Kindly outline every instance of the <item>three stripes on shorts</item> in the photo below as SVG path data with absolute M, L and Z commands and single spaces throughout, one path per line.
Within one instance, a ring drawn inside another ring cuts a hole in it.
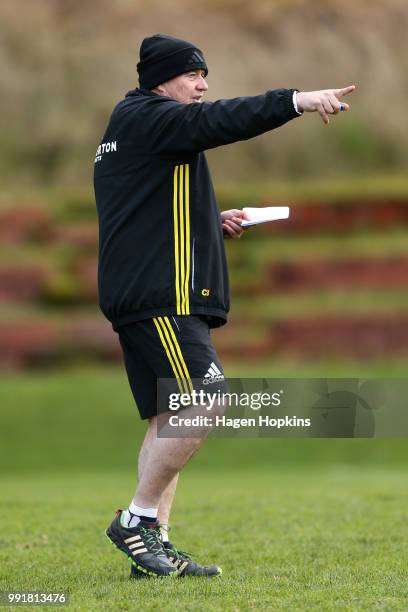
M 193 391 L 193 386 L 189 372 L 183 356 L 175 333 L 168 317 L 164 316 L 162 317 L 154 317 L 153 320 L 165 351 L 170 363 L 181 394 L 187 393 L 188 394 Z

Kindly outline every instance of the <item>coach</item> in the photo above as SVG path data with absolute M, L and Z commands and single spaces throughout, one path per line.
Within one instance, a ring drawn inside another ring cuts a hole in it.
M 142 419 L 148 419 L 149 425 L 139 456 L 137 489 L 128 509 L 119 512 L 106 532 L 113 543 L 131 559 L 133 577 L 190 575 L 217 576 L 222 572 L 218 565 L 202 566 L 171 544 L 167 536 L 169 515 L 180 471 L 201 444 L 203 439 L 158 438 L 156 434 L 157 406 L 157 378 L 173 378 L 182 393 L 191 390 L 191 379 L 203 380 L 214 391 L 224 383 L 224 372 L 211 341 L 209 329 L 226 324 L 229 307 L 229 285 L 223 238 L 240 238 L 243 213 L 238 210 L 219 212 L 204 151 L 209 149 L 254 137 L 278 127 L 308 111 L 317 111 L 327 125 L 330 115 L 349 108 L 339 100 L 355 87 L 301 93 L 295 89 L 276 89 L 257 96 L 205 102 L 208 69 L 202 52 L 189 42 L 165 35 L 156 35 L 143 40 L 138 67 L 140 88 L 131 90 L 115 108 L 96 153 L 94 183 L 100 230 L 99 273 L 100 307 L 119 336 L 130 385 Z

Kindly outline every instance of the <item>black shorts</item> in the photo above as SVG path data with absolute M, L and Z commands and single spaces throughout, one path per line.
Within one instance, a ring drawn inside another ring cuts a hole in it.
M 224 371 L 211 340 L 209 325 L 203 317 L 190 315 L 175 316 L 161 316 L 125 325 L 117 330 L 123 351 L 125 364 L 131 389 L 142 419 L 148 419 L 158 413 L 157 390 L 157 379 L 174 379 L 178 386 L 184 379 L 197 379 L 203 388 L 213 392 L 223 388 Z M 179 392 L 184 392 L 181 386 Z

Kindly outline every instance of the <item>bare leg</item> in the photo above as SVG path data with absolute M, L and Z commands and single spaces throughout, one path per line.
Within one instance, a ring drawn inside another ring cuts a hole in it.
M 157 417 L 151 417 L 149 420 L 149 424 L 139 453 L 138 464 L 138 477 L 140 481 L 140 479 L 145 466 L 148 464 L 148 456 L 150 451 L 150 447 L 152 442 L 156 435 L 156 423 Z
M 158 519 L 159 523 L 163 526 L 161 529 L 162 533 L 166 533 L 166 535 L 168 531 L 169 519 L 171 510 L 176 491 L 179 475 L 180 474 L 176 474 L 169 484 L 165 489 L 160 499 L 160 502 L 158 508 Z
M 156 433 L 157 417 L 152 417 L 149 422 L 149 426 L 140 452 L 139 463 L 139 482 L 133 500 L 134 504 L 143 508 L 159 508 L 163 496 L 163 503 L 160 515 L 163 522 L 167 522 L 175 491 L 179 472 L 184 466 L 199 449 L 202 445 L 211 428 L 207 426 L 194 431 L 198 437 L 176 438 L 157 437 Z M 194 407 L 186 409 L 183 413 L 186 417 L 198 415 Z M 200 406 L 201 412 L 205 414 L 206 406 Z
M 147 458 L 144 464 L 134 498 L 134 503 L 144 508 L 153 507 L 158 507 L 162 496 L 168 486 L 172 484 L 175 490 L 175 483 L 172 482 L 176 477 L 182 468 L 203 443 L 204 438 L 188 438 L 184 439 L 176 438 L 154 438 L 150 440 L 148 456 L 144 451 L 143 456 Z
M 161 524 L 167 527 L 169 520 L 170 513 L 176 490 L 179 474 L 176 474 L 164 490 L 161 496 L 158 508 L 158 519 Z M 148 465 L 148 459 L 151 445 L 156 436 L 156 423 L 157 417 L 152 417 L 149 421 L 149 425 L 139 454 L 138 471 L 139 481 L 146 465 Z
M 188 438 L 159 438 L 156 434 L 156 416 L 149 421 L 149 427 L 142 446 L 139 459 L 139 482 L 133 499 L 134 504 L 143 508 L 159 507 L 161 498 L 167 487 L 171 485 L 174 493 L 176 482 L 172 482 L 184 466 L 201 446 L 209 432 L 209 429 L 197 432 L 200 437 Z M 169 503 L 171 495 L 171 487 L 165 497 Z M 170 511 L 169 510 L 162 509 L 166 515 Z

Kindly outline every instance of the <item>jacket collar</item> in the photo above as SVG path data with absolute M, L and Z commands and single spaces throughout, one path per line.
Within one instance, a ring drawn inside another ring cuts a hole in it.
M 135 89 L 128 91 L 125 97 L 136 96 L 142 96 L 146 95 L 153 96 L 157 97 L 159 95 L 154 92 L 150 90 L 142 88 L 135 88 Z

